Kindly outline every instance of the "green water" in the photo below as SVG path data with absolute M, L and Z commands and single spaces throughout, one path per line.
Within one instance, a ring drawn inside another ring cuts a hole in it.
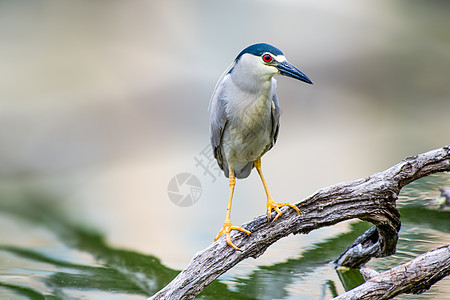
M 1 230 L 0 251 L 0 299 L 144 299 L 160 289 L 180 272 L 164 266 L 158 258 L 131 250 L 114 248 L 106 243 L 103 235 L 94 228 L 88 228 L 70 220 L 68 212 L 54 204 L 54 200 L 48 196 L 27 191 L 19 196 L 2 196 L 0 219 Z M 355 238 L 369 228 L 370 224 L 359 221 L 352 221 L 344 232 L 333 227 L 325 228 L 329 236 L 321 239 L 320 235 L 307 245 L 302 239 L 302 249 L 293 257 L 270 265 L 248 266 L 257 260 L 250 260 L 237 266 L 237 272 L 229 272 L 213 283 L 201 294 L 200 299 L 329 299 L 361 283 L 363 279 L 357 269 L 341 273 L 336 272 L 331 263 Z M 450 211 L 438 211 L 433 201 L 439 186 L 448 185 L 450 180 L 448 173 L 424 178 L 404 188 L 398 202 L 402 216 L 402 224 L 397 253 L 390 257 L 369 261 L 368 266 L 381 271 L 407 261 L 420 254 L 450 241 Z M 450 281 L 447 277 L 422 295 L 403 295 L 396 299 L 445 299 Z M 292 236 L 281 249 L 294 251 L 299 242 L 299 236 Z M 25 239 L 31 247 L 19 246 Z M 330 231 L 337 234 L 329 238 Z

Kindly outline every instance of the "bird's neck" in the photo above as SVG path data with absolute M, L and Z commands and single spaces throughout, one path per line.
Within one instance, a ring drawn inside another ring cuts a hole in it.
M 249 68 L 245 68 L 245 66 L 236 65 L 235 68 L 237 68 L 235 72 L 231 72 L 231 78 L 234 84 L 243 91 L 247 93 L 258 94 L 263 93 L 268 94 L 271 88 L 273 74 L 264 75 L 258 74 L 251 72 Z
M 249 80 L 238 78 L 233 78 L 231 75 L 232 85 L 235 90 L 227 97 L 227 107 L 228 117 L 238 122 L 244 122 L 246 127 L 250 128 L 255 124 L 254 120 L 265 120 L 270 119 L 271 110 L 270 110 L 274 91 L 276 88 L 275 78 L 268 80 L 259 80 L 248 82 Z

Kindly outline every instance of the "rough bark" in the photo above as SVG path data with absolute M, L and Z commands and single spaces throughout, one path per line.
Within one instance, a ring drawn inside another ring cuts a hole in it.
M 385 272 L 380 273 L 363 269 L 362 273 L 369 277 L 366 282 L 355 288 L 333 299 L 338 300 L 344 299 L 348 300 L 353 299 L 369 300 L 390 299 L 401 293 L 412 293 L 417 294 L 422 293 L 430 288 L 435 283 L 446 276 L 450 274 L 450 244 L 436 249 L 421 255 L 409 262 L 393 268 Z
M 192 299 L 215 279 L 244 259 L 251 257 L 255 258 L 263 254 L 267 248 L 281 238 L 293 233 L 307 233 L 312 230 L 331 225 L 350 219 L 356 218 L 373 223 L 376 227 L 356 244 L 356 248 L 361 248 L 361 254 L 357 260 L 359 265 L 367 261 L 372 257 L 378 257 L 390 255 L 395 252 L 400 226 L 400 214 L 396 207 L 396 201 L 401 188 L 412 181 L 436 172 L 450 171 L 450 145 L 429 152 L 407 158 L 389 169 L 358 180 L 338 184 L 321 189 L 303 201 L 296 204 L 302 213 L 298 214 L 293 209 L 283 209 L 283 215 L 275 222 L 268 223 L 266 216 L 260 216 L 241 226 L 253 233 L 249 236 L 239 231 L 232 231 L 232 240 L 242 251 L 237 251 L 227 245 L 224 236 L 220 239 L 195 255 L 186 269 L 181 272 L 173 281 L 149 299 Z

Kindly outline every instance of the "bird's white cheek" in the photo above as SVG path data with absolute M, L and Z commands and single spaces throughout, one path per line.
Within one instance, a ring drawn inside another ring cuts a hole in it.
M 260 74 L 273 75 L 278 74 L 278 69 L 272 66 L 264 65 L 263 64 L 260 68 L 259 72 Z

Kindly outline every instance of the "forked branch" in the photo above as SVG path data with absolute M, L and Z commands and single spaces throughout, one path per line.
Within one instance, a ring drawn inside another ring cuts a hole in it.
M 359 286 L 333 299 L 334 300 L 344 300 L 356 299 L 360 300 L 371 299 L 390 299 L 401 293 L 412 293 L 417 294 L 422 293 L 430 288 L 435 283 L 446 276 L 450 274 L 450 245 L 445 245 L 423 254 L 404 264 L 395 267 L 382 273 L 378 273 L 372 270 L 370 273 L 374 274 L 369 278 L 365 278 L 367 281 Z M 368 272 L 363 269 L 360 271 L 364 274 Z

